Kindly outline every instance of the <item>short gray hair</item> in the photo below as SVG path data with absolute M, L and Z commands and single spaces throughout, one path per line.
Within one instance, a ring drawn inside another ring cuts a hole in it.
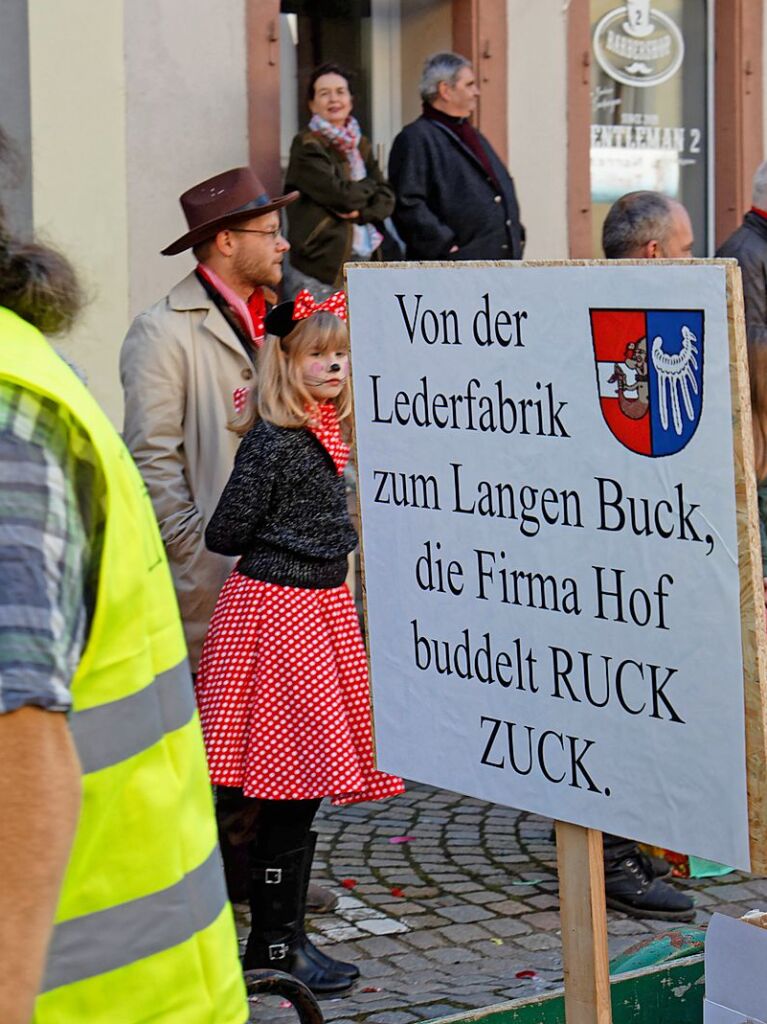
M 648 190 L 631 192 L 619 198 L 611 207 L 604 222 L 602 233 L 602 244 L 606 259 L 630 258 L 637 250 L 653 239 L 664 244 L 672 224 L 673 205 L 671 200 L 660 193 Z
M 754 174 L 752 192 L 752 205 L 762 210 L 767 209 L 767 161 L 761 163 Z
M 461 55 L 451 52 L 439 52 L 427 58 L 424 64 L 419 87 L 421 98 L 430 104 L 438 95 L 439 84 L 446 81 L 451 87 L 455 85 L 458 74 L 462 68 L 472 66 L 470 61 Z

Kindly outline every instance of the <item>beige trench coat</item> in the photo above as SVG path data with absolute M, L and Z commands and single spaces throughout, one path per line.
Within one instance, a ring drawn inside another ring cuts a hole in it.
M 253 383 L 254 369 L 235 333 L 192 273 L 175 286 L 168 296 L 135 318 L 121 349 L 120 371 L 125 400 L 124 438 L 150 493 L 170 562 L 189 649 L 192 671 L 196 670 L 204 637 L 220 589 L 235 561 L 206 550 L 203 533 L 230 474 L 239 438 L 226 427 L 234 415 L 233 390 Z

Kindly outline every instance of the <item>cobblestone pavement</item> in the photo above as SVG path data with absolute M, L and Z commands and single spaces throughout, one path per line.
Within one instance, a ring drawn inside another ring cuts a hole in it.
M 329 885 L 339 894 L 339 907 L 333 914 L 315 915 L 309 921 L 313 940 L 337 958 L 356 961 L 363 975 L 351 992 L 340 998 L 322 1000 L 322 1011 L 327 1021 L 407 1024 L 528 996 L 560 987 L 562 974 L 555 852 L 549 819 L 412 783 L 406 795 L 391 800 L 336 808 L 323 804 L 317 823 L 319 837 L 313 880 Z M 767 881 L 734 872 L 723 877 L 679 883 L 693 891 L 698 909 L 695 923 L 705 925 L 713 910 L 738 915 L 757 906 L 767 908 Z M 645 937 L 672 927 L 664 922 L 640 921 L 609 910 L 610 954 L 612 958 Z M 250 1020 L 268 1024 L 296 1019 L 293 1010 L 272 996 L 254 1001 Z M 242 936 L 248 929 L 238 913 Z

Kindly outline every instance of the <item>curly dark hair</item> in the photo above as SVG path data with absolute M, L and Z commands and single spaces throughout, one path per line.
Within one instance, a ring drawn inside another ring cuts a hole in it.
M 46 334 L 55 334 L 68 330 L 83 307 L 84 297 L 76 272 L 67 258 L 52 247 L 37 242 L 18 239 L 11 234 L 4 208 L 0 204 L 0 304 L 16 313 Z M 7 167 L 17 160 L 16 150 L 6 133 L 0 128 L 0 164 Z

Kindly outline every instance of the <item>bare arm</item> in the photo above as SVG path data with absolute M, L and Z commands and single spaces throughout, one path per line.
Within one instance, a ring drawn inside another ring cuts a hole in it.
M 5 1024 L 27 1024 L 31 1020 L 34 1000 L 40 985 L 59 892 L 73 842 L 80 805 L 80 767 L 65 714 L 28 706 L 0 717 L 0 817 L 4 834 L 0 847 L 0 961 L 0 1020 Z

